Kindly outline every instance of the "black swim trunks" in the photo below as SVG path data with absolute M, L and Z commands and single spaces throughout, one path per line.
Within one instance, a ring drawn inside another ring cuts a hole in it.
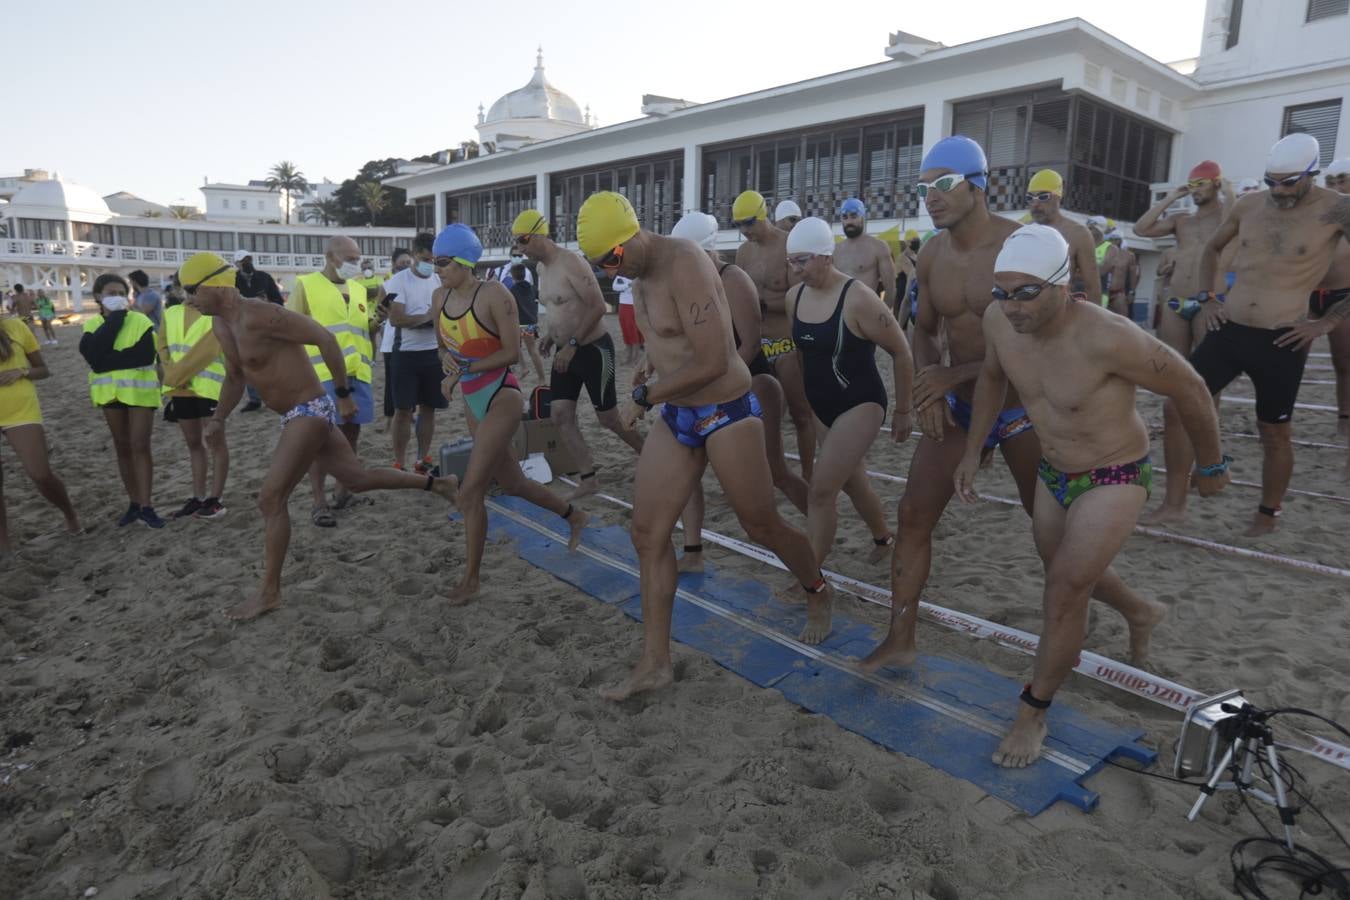
M 1309 299 L 1309 315 L 1313 318 L 1321 318 L 1327 310 L 1339 302 L 1350 297 L 1350 287 L 1345 288 L 1328 290 L 1319 289 L 1312 292 Z
M 212 416 L 217 408 L 217 401 L 199 397 L 175 396 L 169 398 L 164 411 L 164 421 L 173 422 L 204 419 Z
M 1270 424 L 1286 423 L 1291 420 L 1307 357 L 1307 350 L 1294 351 L 1275 345 L 1274 341 L 1291 329 L 1263 329 L 1227 322 L 1218 330 L 1209 332 L 1189 358 L 1190 363 L 1204 379 L 1211 394 L 1216 395 L 1244 372 L 1252 381 L 1256 396 L 1256 414 L 1259 422 Z
M 556 368 L 552 370 L 550 384 L 553 402 L 563 401 L 576 403 L 584 386 L 595 410 L 600 413 L 617 407 L 615 352 L 612 338 L 606 333 L 599 338 L 588 344 L 583 344 L 577 347 L 566 372 L 559 372 Z

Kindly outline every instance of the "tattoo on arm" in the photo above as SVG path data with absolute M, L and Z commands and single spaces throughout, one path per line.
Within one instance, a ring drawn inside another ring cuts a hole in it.
M 1170 355 L 1166 347 L 1157 349 L 1149 361 L 1155 373 L 1161 374 L 1167 369 L 1170 359 Z

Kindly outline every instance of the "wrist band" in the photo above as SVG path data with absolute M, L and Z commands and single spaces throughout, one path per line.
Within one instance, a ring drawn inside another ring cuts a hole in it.
M 1041 710 L 1047 710 L 1051 705 L 1052 701 L 1037 699 L 1031 692 L 1031 684 L 1027 683 L 1024 687 L 1019 698 L 1021 701 L 1034 709 Z

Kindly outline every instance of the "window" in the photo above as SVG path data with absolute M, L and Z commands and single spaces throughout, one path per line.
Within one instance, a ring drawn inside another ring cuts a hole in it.
M 248 199 L 241 199 L 239 202 L 239 206 L 241 210 L 248 210 Z
M 67 239 L 66 226 L 64 221 L 37 219 L 19 219 L 19 237 L 26 240 L 62 241 Z
M 632 205 L 642 227 L 660 234 L 668 234 L 678 218 L 681 204 L 683 176 L 683 157 L 662 155 L 626 160 L 608 164 L 603 169 L 581 170 L 551 174 L 552 216 L 551 226 L 554 239 L 561 242 L 575 241 L 575 216 L 582 202 L 595 190 L 608 188 L 625 196 Z
M 115 243 L 113 226 L 104 224 L 98 224 L 79 222 L 73 222 L 74 240 L 82 242 L 111 245 Z
M 230 209 L 230 202 L 228 198 L 222 198 L 221 201 L 222 208 L 227 210 Z
M 435 196 L 430 196 L 416 198 L 413 202 L 415 217 L 414 225 L 418 232 L 435 232 Z
M 1228 21 L 1228 27 L 1225 45 L 1225 49 L 1231 49 L 1237 45 L 1239 41 L 1241 21 L 1243 9 L 1243 0 L 1231 0 Z
M 183 249 L 197 251 L 209 251 L 221 253 L 232 253 L 236 245 L 234 232 L 187 230 L 181 232 Z
M 293 252 L 297 254 L 303 254 L 320 255 L 324 253 L 328 237 L 324 235 L 298 235 L 292 235 Z
M 485 187 L 471 191 L 447 195 L 446 202 L 447 223 L 459 222 L 467 225 L 474 230 L 485 247 L 506 247 L 511 243 L 510 226 L 517 214 L 537 205 L 534 178 L 522 181 Z M 418 227 L 434 231 L 434 198 L 425 198 L 427 205 L 425 212 L 427 223 L 424 227 L 419 220 Z
M 363 257 L 387 257 L 392 253 L 393 243 L 393 238 L 387 237 L 356 236 L 355 239 Z
M 1350 14 L 1350 0 L 1309 0 L 1307 11 L 1306 21 L 1310 22 L 1331 17 Z
M 291 252 L 289 236 L 284 234 L 239 233 L 239 245 L 256 253 L 267 253 L 274 254 Z
M 873 218 L 899 218 L 918 214 L 918 202 L 914 187 L 922 154 L 922 118 L 907 110 L 879 117 L 828 123 L 811 130 L 758 137 L 750 143 L 709 147 L 703 153 L 702 207 L 729 228 L 732 202 L 741 191 L 752 188 L 763 194 L 770 209 L 784 199 L 795 199 L 806 215 L 834 219 L 840 202 L 851 196 L 863 200 Z
M 1342 100 L 1338 99 L 1290 107 L 1285 108 L 1281 133 L 1282 137 L 1292 133 L 1302 132 L 1310 134 L 1319 141 L 1321 153 L 1319 167 L 1325 168 L 1335 158 L 1336 140 L 1339 123 Z
M 173 248 L 177 246 L 175 232 L 170 229 L 120 226 L 116 226 L 117 244 L 124 246 L 150 248 Z

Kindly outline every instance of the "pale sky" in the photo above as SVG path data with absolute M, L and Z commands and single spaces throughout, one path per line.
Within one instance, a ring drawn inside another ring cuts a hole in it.
M 531 2 L 360 3 L 353 0 L 204 0 L 187 4 L 179 0 L 69 0 L 57 5 L 8 3 L 0 62 L 7 87 L 0 109 L 0 176 L 43 167 L 105 195 L 123 189 L 155 202 L 202 204 L 202 176 L 228 183 L 263 177 L 274 162 L 291 159 L 311 180 L 349 178 L 368 159 L 419 155 L 475 139 L 476 110 L 529 80 L 540 43 L 549 80 L 608 125 L 639 117 L 644 92 L 705 102 L 882 61 L 889 31 L 902 30 L 950 45 L 1079 16 L 1163 62 L 1193 57 L 1199 52 L 1205 0 L 1133 0 L 1096 4 L 1058 0 L 902 3 L 868 0 L 815 4 L 679 0 L 671 3 Z

